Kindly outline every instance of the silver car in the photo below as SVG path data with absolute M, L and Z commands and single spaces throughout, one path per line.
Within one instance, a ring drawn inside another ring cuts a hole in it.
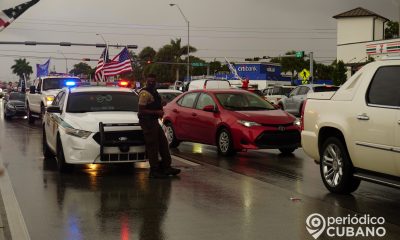
M 304 100 L 307 98 L 307 93 L 318 92 L 323 92 L 336 91 L 339 87 L 331 85 L 315 84 L 310 84 L 306 85 L 301 85 L 297 87 L 291 91 L 288 98 L 284 98 L 279 101 L 278 104 L 280 108 L 296 116 L 300 116 L 301 109 L 303 105 Z

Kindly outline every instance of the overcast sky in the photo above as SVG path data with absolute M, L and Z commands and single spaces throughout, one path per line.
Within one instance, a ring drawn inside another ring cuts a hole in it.
M 357 7 L 363 7 L 392 20 L 397 20 L 399 16 L 398 0 L 200 0 L 80 0 L 41 0 L 0 33 L 0 41 L 31 41 L 93 43 L 103 43 L 102 39 L 95 33 L 101 33 L 110 44 L 135 44 L 139 46 L 137 52 L 147 46 L 152 46 L 156 50 L 174 38 L 182 38 L 182 43 L 187 44 L 187 25 L 177 8 L 168 6 L 170 2 L 178 3 L 184 13 L 190 22 L 190 43 L 199 50 L 195 55 L 209 61 L 214 59 L 221 60 L 226 56 L 232 61 L 243 61 L 245 57 L 264 56 L 277 56 L 289 50 L 298 50 L 313 51 L 317 62 L 330 63 L 336 56 L 336 21 L 332 16 Z M 65 61 L 60 51 L 68 58 L 91 58 L 98 59 L 102 50 L 91 47 L 63 47 L 0 45 L 0 81 L 16 80 L 10 69 L 16 56 L 26 56 L 36 74 L 35 63 L 45 63 L 47 57 L 52 57 L 51 68 L 59 72 L 65 71 Z M 28 0 L 0 0 L 0 9 L 5 9 L 27 1 Z M 69 71 L 79 61 L 68 60 Z M 113 56 L 120 50 L 111 48 L 109 55 Z M 96 61 L 89 64 L 95 67 Z

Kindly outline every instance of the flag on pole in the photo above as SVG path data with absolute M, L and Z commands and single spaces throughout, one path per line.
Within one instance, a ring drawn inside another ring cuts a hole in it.
M 228 60 L 225 56 L 225 60 L 229 68 L 231 73 L 235 75 L 233 76 L 237 79 L 242 80 L 242 79 L 238 74 L 236 70 Z
M 49 71 L 50 58 L 43 64 L 36 64 L 37 72 L 37 77 L 47 76 L 49 72 L 48 69 Z
M 1 31 L 9 25 L 22 14 L 27 10 L 41 0 L 32 0 L 22 4 L 15 6 L 17 7 L 7 9 L 0 12 L 0 31 Z
M 101 82 L 105 81 L 104 74 L 103 72 L 105 63 L 109 61 L 109 59 L 108 48 L 106 47 L 103 51 L 99 59 L 98 63 L 96 67 L 95 73 L 95 77 L 94 78 L 96 82 Z
M 103 70 L 104 76 L 108 77 L 109 76 L 114 76 L 123 73 L 132 71 L 132 68 L 131 61 L 128 49 L 125 47 L 122 51 L 109 62 L 104 65 L 104 69 Z

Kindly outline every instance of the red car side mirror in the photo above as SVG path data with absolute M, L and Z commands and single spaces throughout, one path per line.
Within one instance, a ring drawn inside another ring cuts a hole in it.
M 208 112 L 216 112 L 216 110 L 214 106 L 212 105 L 208 105 L 202 108 L 204 109 L 201 110 Z

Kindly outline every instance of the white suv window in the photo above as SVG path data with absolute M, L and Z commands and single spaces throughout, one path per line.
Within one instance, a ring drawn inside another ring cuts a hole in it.
M 369 104 L 385 106 L 400 106 L 400 78 L 399 80 L 400 72 L 400 66 L 388 66 L 386 67 L 382 67 L 377 70 L 374 77 L 371 82 L 366 97 L 368 105 Z

